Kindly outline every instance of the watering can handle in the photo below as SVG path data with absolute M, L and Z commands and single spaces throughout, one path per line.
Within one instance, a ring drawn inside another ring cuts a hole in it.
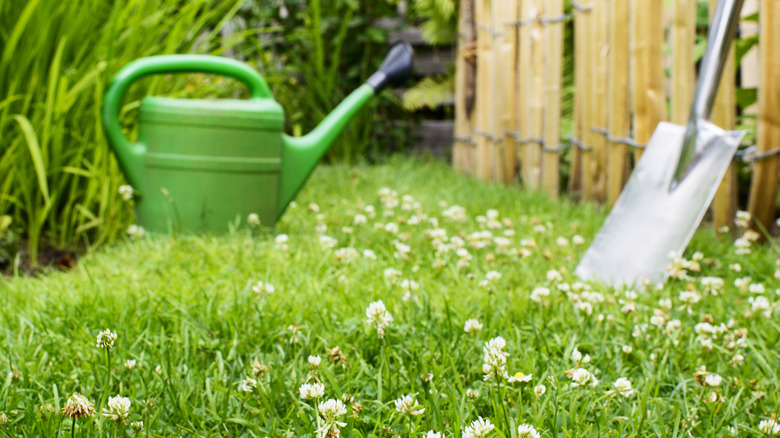
M 119 121 L 119 116 L 124 95 L 134 81 L 146 76 L 158 74 L 199 72 L 216 74 L 231 77 L 247 85 L 250 91 L 251 98 L 272 98 L 267 82 L 257 72 L 241 62 L 228 58 L 205 55 L 163 55 L 139 59 L 127 65 L 117 73 L 104 97 L 102 112 L 102 121 L 109 143 L 116 153 L 119 163 L 132 186 L 139 187 L 142 163 L 140 159 L 145 151 L 144 146 L 131 144 L 122 131 Z

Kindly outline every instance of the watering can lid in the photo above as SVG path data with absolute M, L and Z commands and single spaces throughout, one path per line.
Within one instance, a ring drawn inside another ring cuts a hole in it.
M 140 119 L 145 122 L 184 125 L 246 128 L 260 130 L 283 130 L 284 114 L 282 107 L 275 101 L 271 99 L 251 99 L 247 100 L 229 99 L 182 99 L 162 97 L 146 97 L 141 100 L 140 113 Z

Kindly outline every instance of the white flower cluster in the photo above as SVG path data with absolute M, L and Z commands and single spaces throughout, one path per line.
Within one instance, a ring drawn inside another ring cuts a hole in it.
M 420 415 L 426 410 L 419 406 L 414 398 L 410 395 L 404 395 L 394 401 L 396 411 L 406 414 L 415 416 Z
M 103 415 L 116 423 L 123 424 L 129 416 L 131 403 L 129 398 L 118 396 L 113 397 L 109 397 L 108 407 L 103 409 Z
M 96 340 L 96 344 L 97 348 L 105 349 L 109 350 L 114 346 L 114 342 L 117 338 L 117 334 L 109 329 L 104 330 L 106 331 L 101 331 L 97 336 Z
M 321 419 L 320 427 L 317 429 L 316 433 L 318 438 L 322 438 L 334 436 L 338 437 L 341 434 L 339 428 L 346 426 L 346 423 L 337 420 L 347 413 L 346 407 L 342 401 L 333 399 L 330 399 L 319 404 L 318 409 Z
M 393 322 L 393 317 L 387 310 L 382 300 L 370 303 L 370 304 L 366 310 L 367 323 L 373 326 L 377 331 L 378 338 L 383 338 L 385 329 Z
M 507 358 L 509 354 L 503 351 L 506 345 L 505 339 L 499 336 L 491 339 L 487 342 L 483 348 L 483 360 L 482 371 L 484 375 L 483 380 L 487 381 L 494 377 L 501 379 L 509 379 L 506 369 Z

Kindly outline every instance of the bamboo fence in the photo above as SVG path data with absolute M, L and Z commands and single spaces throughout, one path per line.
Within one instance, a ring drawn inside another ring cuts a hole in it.
M 454 168 L 484 180 L 507 184 L 519 181 L 525 187 L 557 196 L 564 191 L 576 199 L 614 204 L 632 169 L 659 122 L 667 120 L 686 125 L 696 81 L 696 35 L 706 38 L 707 29 L 697 28 L 697 0 L 582 0 L 566 2 L 566 11 L 563 0 L 460 0 L 459 45 L 456 69 Z M 731 225 L 737 210 L 746 207 L 759 223 L 769 227 L 776 218 L 780 143 L 780 62 L 775 45 L 780 44 L 780 26 L 760 25 L 758 66 L 758 110 L 755 148 L 741 149 L 719 188 L 712 205 L 712 218 L 715 226 Z M 733 45 L 713 110 L 713 123 L 727 130 L 736 128 L 738 117 L 736 101 L 737 70 Z M 573 45 L 573 110 L 564 129 L 561 118 L 565 26 L 571 26 Z M 758 0 L 760 23 L 780 23 L 780 4 L 776 0 Z M 751 171 L 750 187 L 739 194 L 739 165 Z M 710 0 L 710 12 L 718 0 Z M 671 49 L 664 54 L 664 44 Z

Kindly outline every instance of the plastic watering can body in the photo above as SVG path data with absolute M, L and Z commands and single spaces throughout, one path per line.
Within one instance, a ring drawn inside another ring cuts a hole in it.
M 383 67 L 393 58 L 395 69 L 381 69 L 343 101 L 308 135 L 294 138 L 283 134 L 284 118 L 283 108 L 272 98 L 266 83 L 258 73 L 242 63 L 226 58 L 202 55 L 168 55 L 139 59 L 120 70 L 107 91 L 102 112 L 102 121 L 110 144 L 126 177 L 137 193 L 135 202 L 136 222 L 150 232 L 166 233 L 171 231 L 220 233 L 228 231 L 230 224 L 255 212 L 265 226 L 273 226 L 289 204 L 333 141 L 356 112 L 387 83 L 407 76 L 411 68 L 411 48 L 405 43 L 393 47 Z M 137 143 L 133 144 L 124 135 L 118 120 L 123 97 L 132 82 L 144 76 L 179 72 L 197 72 L 218 74 L 235 78 L 248 86 L 251 98 L 245 100 L 225 99 L 183 99 L 148 97 L 142 99 L 139 112 L 140 123 Z

